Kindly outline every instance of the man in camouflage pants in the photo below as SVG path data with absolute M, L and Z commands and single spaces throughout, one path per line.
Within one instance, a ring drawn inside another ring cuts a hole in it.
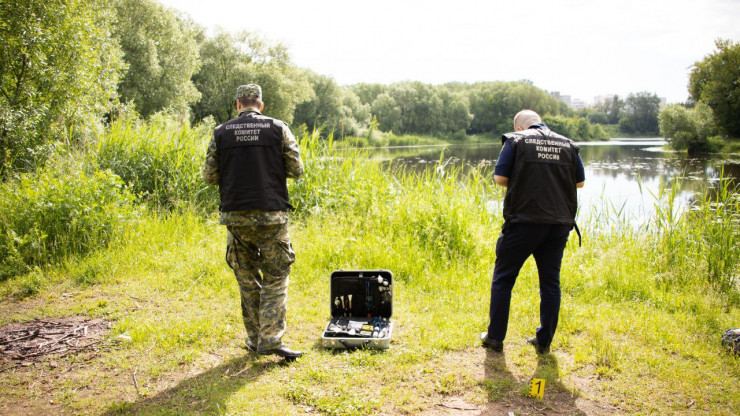
M 287 348 L 281 340 L 286 328 L 286 307 L 288 278 L 295 256 L 288 234 L 288 210 L 293 209 L 288 200 L 286 178 L 299 178 L 304 171 L 298 145 L 292 133 L 284 122 L 261 114 L 263 107 L 261 86 L 252 84 L 237 87 L 236 104 L 239 116 L 216 127 L 207 151 L 203 175 L 207 183 L 220 186 L 220 224 L 228 226 L 226 261 L 234 271 L 240 289 L 243 320 L 248 336 L 246 342 L 248 349 L 263 354 L 273 354 L 290 359 L 300 357 L 303 353 Z

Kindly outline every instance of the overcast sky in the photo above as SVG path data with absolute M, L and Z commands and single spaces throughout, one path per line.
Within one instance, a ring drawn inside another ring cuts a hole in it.
M 212 30 L 217 27 L 233 32 L 242 30 L 259 32 L 269 40 L 287 44 L 294 64 L 332 77 L 339 83 L 345 85 L 361 82 L 380 83 L 414 80 L 437 84 L 453 81 L 467 82 L 529 79 L 538 87 L 591 102 L 596 95 L 652 91 L 674 103 L 687 99 L 688 72 L 693 63 L 712 52 L 716 38 L 740 40 L 740 0 L 562 0 L 498 1 L 376 0 L 372 1 L 346 0 L 309 1 L 291 0 L 236 1 L 228 0 L 159 0 L 163 4 L 189 14 L 196 22 Z

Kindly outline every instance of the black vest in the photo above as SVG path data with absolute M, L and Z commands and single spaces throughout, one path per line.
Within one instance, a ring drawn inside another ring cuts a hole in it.
M 517 223 L 532 223 L 573 225 L 577 208 L 576 177 L 577 171 L 578 147 L 573 141 L 546 128 L 530 128 L 530 129 L 514 133 L 508 133 L 502 137 L 502 142 L 508 142 L 515 154 L 514 165 L 509 181 L 504 203 L 504 218 L 506 222 Z
M 220 157 L 219 171 L 220 177 L 219 187 L 221 200 L 220 211 L 225 212 L 247 210 L 274 210 L 285 211 L 293 208 L 289 203 L 285 169 L 282 154 L 283 122 L 263 115 L 257 112 L 244 112 L 240 116 L 217 127 L 214 134 Z

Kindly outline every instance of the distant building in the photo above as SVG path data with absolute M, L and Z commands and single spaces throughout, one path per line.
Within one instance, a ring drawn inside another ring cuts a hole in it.
M 584 101 L 580 99 L 574 99 L 571 101 L 570 108 L 572 108 L 574 110 L 579 110 L 583 109 L 586 105 Z
M 594 105 L 596 106 L 601 105 L 614 100 L 614 98 L 618 95 L 614 94 L 604 94 L 606 95 L 602 95 L 596 96 L 594 98 Z
M 569 107 L 571 107 L 571 96 L 569 95 L 561 95 L 559 91 L 550 92 L 550 94 L 555 98 L 563 102 Z

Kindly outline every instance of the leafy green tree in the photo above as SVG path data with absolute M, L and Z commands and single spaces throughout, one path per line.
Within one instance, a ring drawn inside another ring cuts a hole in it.
M 633 134 L 659 134 L 658 119 L 658 115 L 661 101 L 657 94 L 646 92 L 639 92 L 635 94 L 629 94 L 626 101 L 624 113 L 619 122 L 620 131 Z
M 456 133 L 461 132 L 464 134 L 473 118 L 473 116 L 470 112 L 470 106 L 467 97 L 459 94 L 442 94 L 444 109 L 443 111 L 442 124 L 439 129 L 444 133 Z
M 194 102 L 201 96 L 190 79 L 198 68 L 198 52 L 195 38 L 196 30 L 191 23 L 177 16 L 175 12 L 152 0 L 115 0 L 118 17 L 118 21 L 115 27 L 115 34 L 120 43 L 128 69 L 118 89 L 122 100 L 134 102 L 137 110 L 142 116 L 146 117 L 160 110 L 170 109 L 181 114 L 187 114 L 189 104 Z
M 199 49 L 201 64 L 198 72 L 193 75 L 192 80 L 195 86 L 201 95 L 200 99 L 191 106 L 194 119 L 201 120 L 209 116 L 213 116 L 217 123 L 222 123 L 236 116 L 235 99 L 235 88 L 243 82 L 246 69 L 245 55 L 236 45 L 235 36 L 225 32 L 218 32 L 211 38 L 206 38 L 204 34 L 200 35 Z
M 673 148 L 679 150 L 687 150 L 689 154 L 698 153 L 710 150 L 710 137 L 717 134 L 717 127 L 713 119 L 712 109 L 707 105 L 702 102 L 697 102 L 693 108 L 689 109 L 679 104 L 675 104 L 665 107 L 659 114 L 660 131 L 662 136 L 668 140 Z
M 342 104 L 343 92 L 339 85 L 330 77 L 307 71 L 308 81 L 312 88 L 310 99 L 301 103 L 296 106 L 294 114 L 294 124 L 304 124 L 310 128 L 327 127 L 332 130 L 339 125 L 342 115 L 343 102 Z
M 390 95 L 386 93 L 382 93 L 376 97 L 371 106 L 372 114 L 376 117 L 379 124 L 379 129 L 386 132 L 390 131 L 397 132 L 401 132 L 402 120 L 401 109 Z
M 292 123 L 295 106 L 310 98 L 311 87 L 307 80 L 303 71 L 289 63 L 271 60 L 262 64 L 253 65 L 255 72 L 251 80 L 246 78 L 244 83 L 253 82 L 261 85 L 263 92 L 263 100 L 265 104 L 264 114 Z
M 123 66 L 120 49 L 110 36 L 113 11 L 107 1 L 55 0 L 15 0 L 3 1 L 0 10 L 0 177 L 9 168 L 33 169 L 41 146 L 69 133 L 74 126 L 76 134 L 94 124 L 109 108 L 111 101 L 116 99 L 116 86 Z
M 598 104 L 594 107 L 596 111 L 605 113 L 608 121 L 604 124 L 618 124 L 623 111 L 625 105 L 624 100 L 620 99 L 618 95 L 613 95 L 615 96 L 611 99 Z
M 716 43 L 717 51 L 708 55 L 701 61 L 695 63 L 690 75 L 689 92 L 693 100 L 705 102 L 712 109 L 717 125 L 727 134 L 733 137 L 740 138 L 740 43 L 729 40 L 718 39 Z
M 361 103 L 372 105 L 376 98 L 382 94 L 387 93 L 389 86 L 382 84 L 373 84 L 361 83 L 359 84 L 355 84 L 350 87 L 353 91 L 360 99 Z
M 338 130 L 343 135 L 356 135 L 363 129 L 367 127 L 371 120 L 371 105 L 362 103 L 358 96 L 350 89 L 346 88 L 342 88 L 342 100 L 341 117 L 339 123 Z
M 401 110 L 401 118 L 402 120 L 399 133 L 433 134 L 439 132 L 440 121 L 444 107 L 443 102 L 434 88 L 430 86 L 417 81 L 418 82 L 403 82 L 390 85 L 388 89 L 388 93 L 394 100 Z
M 547 114 L 542 116 L 542 120 L 550 129 L 571 139 L 578 140 L 581 138 L 578 132 L 578 123 L 577 119 Z
M 590 139 L 593 135 L 592 126 L 588 119 L 579 117 L 577 121 L 577 137 L 584 139 Z
M 497 134 L 502 134 L 513 129 L 513 117 L 523 109 L 530 109 L 542 115 L 547 114 L 556 115 L 561 113 L 560 102 L 549 94 L 527 82 L 490 82 L 473 84 L 470 90 L 470 111 L 474 116 L 469 129 L 475 133 L 493 132 Z
M 589 108 L 587 107 L 580 110 L 576 113 L 577 116 L 588 119 L 590 123 L 608 124 L 608 117 L 606 113 L 594 108 Z
M 296 105 L 311 98 L 311 86 L 305 73 L 291 64 L 287 48 L 279 43 L 270 43 L 257 33 L 243 32 L 233 34 L 225 32 L 217 32 L 212 38 L 208 38 L 201 32 L 196 37 L 199 41 L 201 65 L 198 72 L 193 77 L 193 81 L 201 96 L 200 100 L 192 105 L 193 116 L 197 121 L 211 115 L 219 122 L 223 122 L 236 116 L 235 102 L 235 92 L 238 85 L 256 83 L 263 88 L 264 114 L 291 122 Z

